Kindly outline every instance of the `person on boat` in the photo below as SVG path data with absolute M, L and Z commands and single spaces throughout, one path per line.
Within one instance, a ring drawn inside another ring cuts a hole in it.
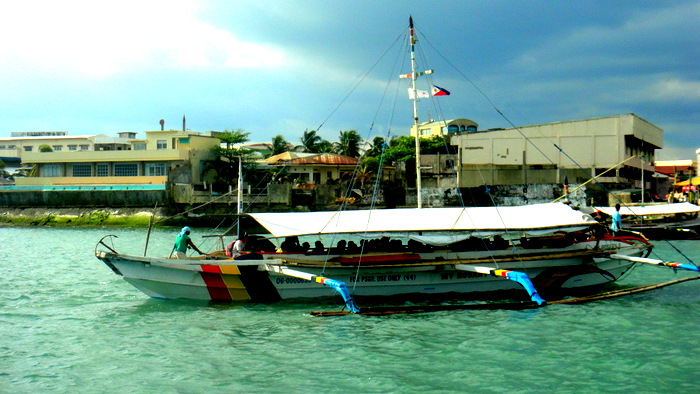
M 313 249 L 312 248 L 312 252 L 320 253 L 325 251 L 325 247 L 321 241 L 320 240 L 316 240 L 318 241 L 315 241 L 315 245 Z
M 620 205 L 619 203 L 614 206 L 616 210 L 614 214 L 613 212 L 612 219 L 611 230 L 613 231 L 613 235 L 621 231 L 622 227 L 622 220 L 620 212 Z
M 197 252 L 201 255 L 205 254 L 200 250 L 197 247 L 192 241 L 190 237 L 191 230 L 188 226 L 184 226 L 181 230 L 176 239 L 173 250 L 171 253 L 171 259 L 173 256 L 178 259 L 187 259 L 186 253 L 188 248 L 191 248 Z
M 235 257 L 241 254 L 241 253 L 245 248 L 248 238 L 247 234 L 244 234 L 243 237 L 236 240 L 230 243 L 227 247 L 226 252 L 227 256 Z

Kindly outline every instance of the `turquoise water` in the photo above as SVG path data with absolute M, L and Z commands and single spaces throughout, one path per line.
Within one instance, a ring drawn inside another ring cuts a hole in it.
M 93 256 L 94 245 L 104 234 L 118 234 L 115 245 L 119 251 L 144 254 L 145 229 L 88 229 L 0 228 L 0 392 L 422 392 L 427 391 L 450 392 L 607 392 L 697 392 L 700 388 L 698 357 L 700 350 L 700 279 L 646 293 L 581 305 L 553 305 L 537 310 L 515 311 L 468 310 L 382 317 L 353 316 L 322 318 L 309 316 L 311 310 L 341 310 L 340 305 L 294 302 L 222 305 L 150 299 L 121 279 Z M 692 274 L 643 265 L 620 283 L 627 285 L 658 283 Z M 167 255 L 178 229 L 156 229 L 151 235 L 149 255 Z M 698 264 L 700 260 L 700 241 L 673 242 Z M 658 242 L 655 256 L 685 262 L 668 244 Z M 206 231 L 194 229 L 195 242 Z

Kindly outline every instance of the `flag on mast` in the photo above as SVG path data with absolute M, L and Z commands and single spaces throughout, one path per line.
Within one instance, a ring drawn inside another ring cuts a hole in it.
M 415 90 L 417 98 L 429 98 L 429 94 L 428 91 L 419 90 Z M 414 94 L 414 92 L 412 88 L 408 88 L 408 91 L 409 99 L 415 99 Z
M 432 94 L 434 96 L 443 96 L 450 95 L 450 92 L 443 88 L 433 85 Z

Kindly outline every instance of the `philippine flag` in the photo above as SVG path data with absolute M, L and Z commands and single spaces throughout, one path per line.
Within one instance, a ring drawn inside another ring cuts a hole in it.
M 450 92 L 445 89 L 442 88 L 435 85 L 433 85 L 432 94 L 434 96 L 443 96 L 450 95 Z

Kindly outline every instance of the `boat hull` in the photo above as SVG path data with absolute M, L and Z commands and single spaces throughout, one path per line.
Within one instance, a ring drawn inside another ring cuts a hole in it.
M 99 250 L 96 256 L 132 285 L 151 297 L 169 299 L 186 299 L 212 301 L 242 301 L 265 302 L 285 299 L 333 297 L 337 294 L 332 288 L 304 279 L 274 272 L 274 267 L 289 266 L 298 272 L 335 279 L 344 282 L 354 297 L 398 296 L 411 294 L 432 295 L 490 293 L 524 290 L 518 283 L 499 277 L 456 269 L 459 264 L 479 264 L 505 270 L 524 272 L 531 278 L 536 288 L 578 288 L 605 284 L 620 278 L 634 263 L 629 261 L 612 259 L 601 254 L 583 250 L 566 253 L 552 253 L 508 259 L 501 256 L 497 264 L 484 264 L 477 251 L 472 253 L 471 259 L 425 262 L 414 260 L 383 261 L 380 265 L 363 266 L 359 271 L 356 264 L 343 266 L 337 263 L 324 266 L 316 263 L 304 265 L 297 263 L 302 256 L 271 254 L 254 256 L 262 260 L 174 260 L 123 255 Z M 614 251 L 636 256 L 642 255 L 647 247 L 614 243 Z M 287 264 L 290 260 L 298 261 L 293 265 Z

